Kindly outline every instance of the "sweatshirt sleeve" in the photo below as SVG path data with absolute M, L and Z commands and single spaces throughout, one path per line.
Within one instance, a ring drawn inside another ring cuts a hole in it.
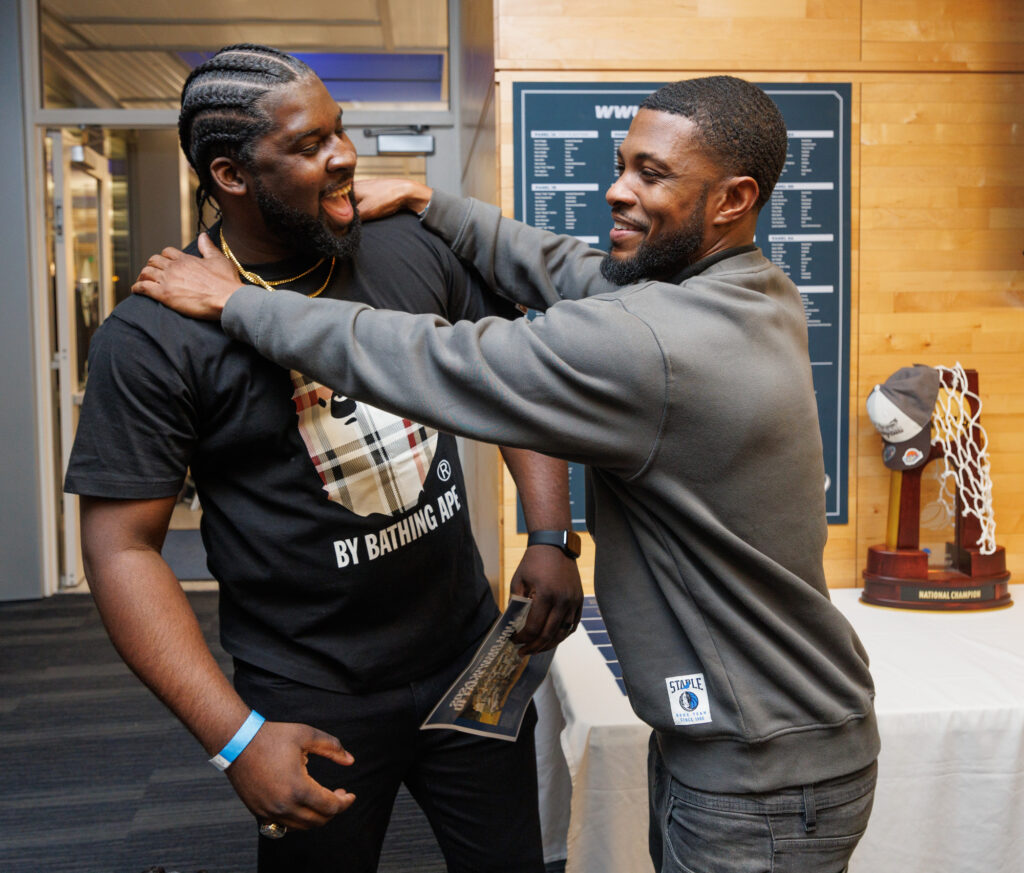
M 661 348 L 649 327 L 612 298 L 561 302 L 534 320 L 490 317 L 479 321 L 450 324 L 437 316 L 378 310 L 350 301 L 311 299 L 299 294 L 244 287 L 235 292 L 224 311 L 221 325 L 230 336 L 246 342 L 281 366 L 293 368 L 340 393 L 449 432 L 489 442 L 535 450 L 568 460 L 607 467 L 627 477 L 643 468 L 657 437 L 666 395 L 666 365 Z
M 498 208 L 471 198 L 461 198 L 435 190 L 423 220 L 424 225 L 447 242 L 459 257 L 473 264 L 488 285 L 500 294 L 516 303 L 541 311 L 562 299 L 576 299 L 611 291 L 617 287 L 601 276 L 600 264 L 605 254 L 574 237 L 551 233 L 502 216 Z

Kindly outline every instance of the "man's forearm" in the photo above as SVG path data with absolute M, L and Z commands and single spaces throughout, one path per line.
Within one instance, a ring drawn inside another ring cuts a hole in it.
M 511 593 L 529 596 L 533 601 L 526 625 L 513 640 L 522 644 L 522 654 L 531 654 L 553 647 L 574 629 L 579 620 L 583 596 L 579 573 L 574 559 L 548 544 L 529 546 L 511 579 Z M 571 512 L 568 490 L 568 468 L 564 461 L 527 450 L 501 447 L 502 454 L 518 488 L 528 530 L 567 530 L 571 528 Z
M 525 521 L 529 530 L 550 529 L 568 529 L 571 525 L 571 510 L 568 497 L 568 466 L 566 462 L 537 452 L 502 446 L 501 451 L 505 462 L 516 484 L 522 503 Z
M 159 553 L 149 550 L 128 550 L 106 557 L 99 568 L 91 563 L 87 568 L 90 587 L 111 640 L 126 663 L 195 736 L 211 756 L 219 751 L 246 719 L 249 709 L 234 690 L 210 652 L 195 616 L 178 581 Z
M 604 255 L 579 239 L 542 230 L 502 216 L 498 207 L 468 198 L 459 198 L 436 190 L 423 218 L 423 225 L 441 237 L 459 257 L 471 262 L 480 274 L 485 284 L 505 297 L 530 308 L 543 311 L 561 299 L 575 299 L 614 290 L 616 286 L 601 276 L 599 266 Z

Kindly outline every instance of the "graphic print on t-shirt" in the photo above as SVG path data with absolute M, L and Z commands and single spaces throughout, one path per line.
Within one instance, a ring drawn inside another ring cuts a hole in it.
M 393 514 L 416 507 L 436 450 L 437 434 L 435 430 L 399 417 L 336 393 L 292 369 L 291 376 L 300 433 L 322 482 L 328 499 L 363 517 L 375 513 Z

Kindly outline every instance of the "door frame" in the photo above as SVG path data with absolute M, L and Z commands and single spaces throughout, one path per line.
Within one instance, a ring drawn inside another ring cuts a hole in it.
M 76 316 L 77 302 L 78 267 L 75 261 L 74 238 L 73 174 L 76 169 L 95 181 L 97 188 L 96 218 L 97 246 L 96 282 L 99 299 L 97 310 L 101 323 L 113 310 L 112 261 L 112 203 L 111 176 L 107 159 L 86 146 L 68 142 L 64 128 L 49 128 L 44 132 L 49 144 L 50 165 L 47 187 L 52 193 L 53 225 L 52 229 L 54 274 L 51 329 L 56 335 L 49 344 L 56 349 L 51 368 L 56 373 L 59 417 L 56 439 L 59 445 L 60 475 L 67 471 L 82 396 Z M 59 531 L 63 545 L 59 552 L 59 590 L 77 587 L 85 578 L 79 542 L 78 497 L 62 492 Z

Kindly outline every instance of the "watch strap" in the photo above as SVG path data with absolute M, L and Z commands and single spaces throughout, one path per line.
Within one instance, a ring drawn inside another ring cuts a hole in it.
M 527 546 L 540 545 L 549 545 L 558 548 L 570 558 L 575 559 L 579 557 L 580 551 L 579 537 L 575 532 L 568 530 L 540 530 L 529 532 Z

